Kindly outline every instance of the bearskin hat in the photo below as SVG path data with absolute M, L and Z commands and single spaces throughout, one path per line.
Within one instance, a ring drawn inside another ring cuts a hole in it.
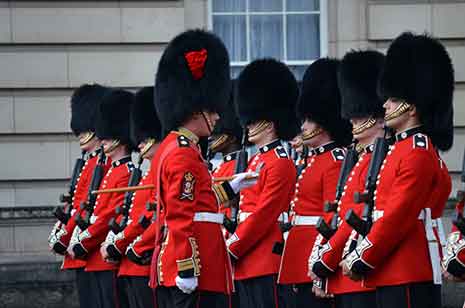
M 208 111 L 219 111 L 220 105 L 228 101 L 230 90 L 230 70 L 228 53 L 223 43 L 215 34 L 202 30 L 188 30 L 175 37 L 167 46 L 160 60 L 155 80 L 155 107 L 163 128 L 165 132 L 177 128 L 195 112 Z
M 317 123 L 325 130 L 329 133 L 335 142 L 342 146 L 349 144 L 352 140 L 351 126 L 349 121 L 341 118 L 341 100 L 338 86 L 337 77 L 339 61 L 335 59 L 322 58 L 311 64 L 307 69 L 303 77 L 301 90 L 297 105 L 297 110 L 298 116 L 303 120 L 307 118 Z
M 97 112 L 96 133 L 97 137 L 102 140 L 105 139 L 118 139 L 122 143 L 132 147 L 130 128 L 130 115 L 131 107 L 134 102 L 134 94 L 125 90 L 117 89 L 113 89 L 103 96 L 102 100 Z
M 437 40 L 427 35 L 417 35 L 407 32 L 402 34 L 394 40 L 387 51 L 386 62 L 379 84 L 379 94 L 386 99 L 390 97 L 406 101 L 408 103 L 416 106 L 425 131 L 431 138 L 437 148 L 444 151 L 451 148 L 453 141 L 453 106 L 454 72 L 450 56 L 443 45 Z
M 383 118 L 385 111 L 382 98 L 377 95 L 377 83 L 385 61 L 385 56 L 380 52 L 371 50 L 361 51 L 352 50 L 345 55 L 341 61 L 338 76 L 339 87 L 342 101 L 342 109 L 341 107 L 342 117 L 347 119 L 361 117 L 370 117 Z
M 229 101 L 225 104 L 224 104 L 219 112 L 220 118 L 216 123 L 213 133 L 217 135 L 226 134 L 235 137 L 238 142 L 240 142 L 242 138 L 242 128 L 239 122 L 238 117 L 234 108 L 234 97 L 236 82 L 234 79 L 231 84 L 231 88 Z
M 83 84 L 73 92 L 71 99 L 71 121 L 70 125 L 71 129 L 76 136 L 81 133 L 90 131 L 95 133 L 96 121 L 96 112 L 101 99 L 108 89 L 105 87 L 98 84 Z
M 268 58 L 256 60 L 247 65 L 240 74 L 238 78 L 235 103 L 242 126 L 258 121 L 263 120 L 271 121 L 275 124 L 277 132 L 279 138 L 287 141 L 293 138 L 299 132 L 299 126 L 295 111 L 296 103 L 299 92 L 297 83 L 295 78 L 287 66 L 277 60 Z
M 161 141 L 162 135 L 161 124 L 156 113 L 155 108 L 153 103 L 154 99 L 154 87 L 142 87 L 136 94 L 134 104 L 132 105 L 131 116 L 131 121 L 135 142 L 136 145 L 148 138 L 153 138 L 158 141 Z

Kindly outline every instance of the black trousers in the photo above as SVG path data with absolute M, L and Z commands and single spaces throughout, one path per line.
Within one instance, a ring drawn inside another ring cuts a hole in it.
M 228 295 L 222 293 L 201 291 L 196 291 L 190 294 L 183 293 L 178 287 L 157 287 L 155 290 L 157 308 L 229 308 L 230 304 Z
M 335 297 L 336 308 L 372 308 L 370 307 L 377 308 L 376 297 L 376 291 L 371 291 L 369 292 L 365 292 L 349 293 L 345 294 L 337 295 Z
M 155 302 L 153 290 L 148 286 L 149 279 L 148 277 L 130 276 L 117 277 L 120 282 L 120 286 L 119 293 L 124 295 L 127 299 L 129 308 L 148 308 L 155 307 Z M 122 297 L 120 294 L 120 298 Z
M 84 268 L 79 268 L 75 270 L 75 276 L 77 289 L 78 293 L 79 305 L 80 308 L 85 308 L 92 307 L 93 301 L 91 294 L 93 289 L 96 288 L 91 277 L 91 273 L 84 271 Z
M 92 302 L 89 308 L 126 308 L 125 303 L 120 304 L 118 296 L 117 287 L 116 271 L 96 271 L 94 272 L 89 272 L 91 281 L 92 288 L 89 297 Z
M 268 275 L 260 277 L 243 280 L 239 280 L 235 282 L 236 289 L 239 299 L 239 308 L 285 308 L 283 307 L 279 307 L 278 293 L 275 275 Z
M 309 307 L 316 308 L 332 308 L 333 303 L 333 299 L 324 299 L 316 297 L 312 291 L 313 283 L 307 283 L 303 284 L 298 284 L 294 285 L 292 292 L 293 299 L 296 308 L 305 308 Z
M 438 285 L 434 285 L 433 282 L 425 282 L 423 283 L 415 283 L 396 286 L 377 287 L 376 292 L 377 308 L 442 308 L 441 295 L 441 287 Z

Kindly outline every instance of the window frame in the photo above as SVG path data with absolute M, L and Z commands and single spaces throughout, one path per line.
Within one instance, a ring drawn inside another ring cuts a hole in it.
M 283 28 L 284 56 L 287 57 L 287 33 L 286 29 L 287 25 L 286 19 L 289 14 L 297 15 L 300 14 L 319 14 L 320 16 L 319 22 L 320 32 L 320 58 L 328 56 L 328 47 L 329 43 L 328 38 L 328 0 L 319 0 L 320 11 L 286 11 L 282 12 L 275 11 L 257 12 L 251 13 L 247 11 L 245 12 L 225 12 L 215 13 L 215 15 L 224 16 L 237 16 L 241 15 L 246 16 L 246 36 L 247 59 L 250 59 L 250 15 L 283 15 Z M 287 65 L 292 66 L 303 66 L 312 64 L 317 59 L 307 60 L 281 60 Z M 210 31 L 213 31 L 213 7 L 212 0 L 207 0 L 208 12 L 208 22 L 207 26 Z M 250 62 L 246 61 L 231 61 L 231 67 L 241 67 L 245 66 Z M 285 9 L 286 0 L 282 0 L 284 11 Z M 253 0 L 246 0 L 246 7 L 248 7 L 248 3 Z

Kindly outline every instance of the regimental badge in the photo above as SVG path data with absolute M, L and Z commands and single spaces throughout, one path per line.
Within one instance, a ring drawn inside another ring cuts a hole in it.
M 194 175 L 190 172 L 186 172 L 184 175 L 182 183 L 181 191 L 180 196 L 180 200 L 189 199 L 187 200 L 193 201 L 194 199 L 194 193 L 195 179 Z

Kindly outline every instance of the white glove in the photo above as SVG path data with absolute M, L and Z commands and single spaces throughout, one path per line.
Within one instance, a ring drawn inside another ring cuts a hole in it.
M 244 189 L 256 184 L 258 180 L 258 174 L 254 172 L 245 172 L 243 173 L 239 173 L 235 175 L 233 179 L 229 181 L 229 184 L 233 190 L 236 194 L 243 189 Z
M 198 284 L 198 278 L 194 276 L 195 277 L 183 278 L 182 278 L 178 276 L 175 279 L 176 284 L 179 289 L 183 292 L 187 294 L 190 294 L 197 288 Z

